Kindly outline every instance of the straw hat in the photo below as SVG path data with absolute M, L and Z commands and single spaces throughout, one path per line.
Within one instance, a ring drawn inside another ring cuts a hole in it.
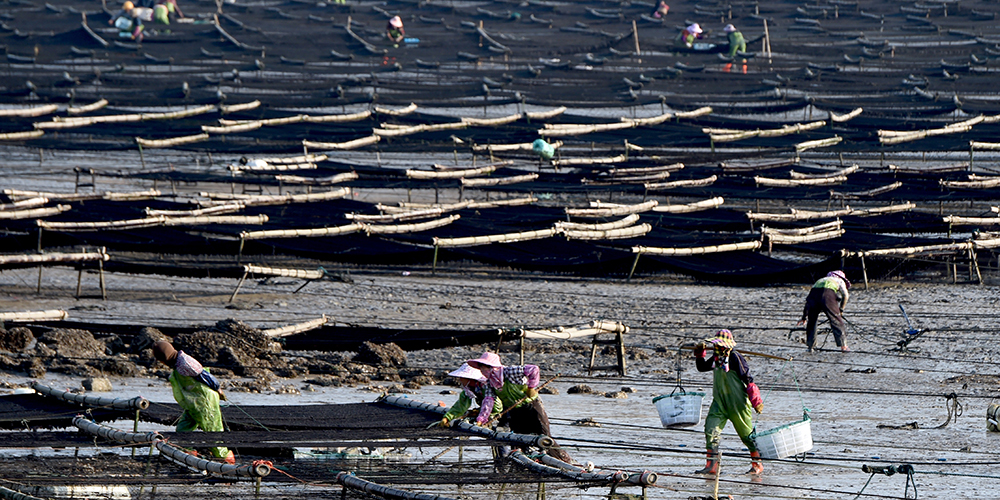
M 399 28 L 403 27 L 403 23 L 400 17 L 399 16 L 395 16 L 389 20 L 389 24 L 395 28 Z
M 704 340 L 703 342 L 724 350 L 729 350 L 735 348 L 735 342 L 732 333 L 727 329 L 722 329 L 717 332 L 714 337 Z
M 466 362 L 470 367 L 477 368 L 481 365 L 486 365 L 492 367 L 503 367 L 500 357 L 496 354 L 491 352 L 484 352 L 479 358 L 470 360 Z
M 463 363 L 459 368 L 449 373 L 448 375 L 457 378 L 461 378 L 473 380 L 485 383 L 486 379 L 480 370 L 470 367 L 468 363 Z
M 828 272 L 827 277 L 835 277 L 843 280 L 847 288 L 851 288 L 851 283 L 846 277 L 845 273 L 840 270 Z

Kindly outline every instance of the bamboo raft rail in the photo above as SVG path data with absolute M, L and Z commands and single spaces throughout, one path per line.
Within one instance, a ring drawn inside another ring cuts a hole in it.
M 566 215 L 574 217 L 595 218 L 618 216 L 645 212 L 653 210 L 660 203 L 656 200 L 651 200 L 644 202 L 632 205 L 611 204 L 594 201 L 590 204 L 595 208 L 564 208 Z
M 5 312 L 0 312 L 0 322 L 22 322 L 45 321 L 63 321 L 69 317 L 68 312 L 63 310 L 45 310 L 41 311 Z
M 310 147 L 329 150 L 350 150 L 378 143 L 382 138 L 378 135 L 373 134 L 373 135 L 339 143 L 319 142 L 315 141 L 303 140 L 302 143 L 304 147 Z
M 141 397 L 136 397 L 128 399 L 112 398 L 101 397 L 84 394 L 77 394 L 59 390 L 41 384 L 36 381 L 32 381 L 29 386 L 40 394 L 60 400 L 85 406 L 131 410 L 140 410 L 149 408 L 149 401 Z
M 269 329 L 265 329 L 261 331 L 264 335 L 273 338 L 279 338 L 316 329 L 321 327 L 329 322 L 329 318 L 324 314 L 321 318 L 287 326 Z
M 101 261 L 107 261 L 111 259 L 109 255 L 103 248 L 95 252 L 78 252 L 74 253 L 60 252 L 33 254 L 11 255 L 0 255 L 0 267 L 18 265 L 35 265 L 59 263 L 71 263 Z

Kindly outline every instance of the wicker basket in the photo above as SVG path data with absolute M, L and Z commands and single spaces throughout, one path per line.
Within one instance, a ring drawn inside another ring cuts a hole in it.
M 668 395 L 662 395 L 654 398 L 653 402 L 657 409 L 662 424 L 664 428 L 695 426 L 701 421 L 702 403 L 705 393 L 701 392 L 686 392 L 682 391 Z
M 806 452 L 813 448 L 811 433 L 810 419 L 806 416 L 803 420 L 782 426 L 762 432 L 754 432 L 751 436 L 757 447 L 761 457 L 771 459 L 785 458 Z

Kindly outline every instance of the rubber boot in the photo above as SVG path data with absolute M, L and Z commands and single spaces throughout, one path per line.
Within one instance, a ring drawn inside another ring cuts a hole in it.
M 713 475 L 718 474 L 719 464 L 718 456 L 719 458 L 718 450 L 709 448 L 706 453 L 707 459 L 705 468 L 702 469 L 695 472 L 697 474 L 711 474 Z
M 747 474 L 754 475 L 762 475 L 763 471 L 762 463 L 761 458 L 759 451 L 753 451 L 750 455 L 752 459 L 751 467 Z

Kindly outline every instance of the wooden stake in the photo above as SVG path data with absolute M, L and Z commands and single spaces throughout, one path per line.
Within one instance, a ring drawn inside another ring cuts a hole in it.
M 641 63 L 640 48 L 637 29 L 636 21 L 632 20 L 633 33 L 634 37 L 635 50 L 638 63 Z

